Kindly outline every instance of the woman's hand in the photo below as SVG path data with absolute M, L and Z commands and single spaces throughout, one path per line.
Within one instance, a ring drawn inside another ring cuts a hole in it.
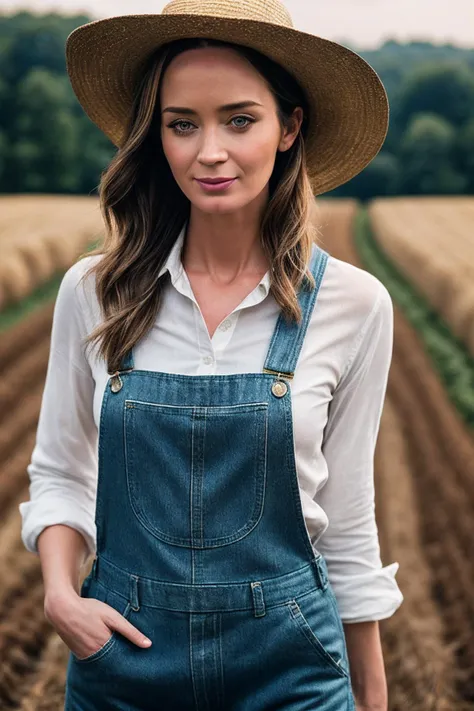
M 121 634 L 138 646 L 146 648 L 152 643 L 135 627 L 110 605 L 93 598 L 83 598 L 74 591 L 45 598 L 44 607 L 45 616 L 74 655 L 79 659 L 83 659 L 97 652 L 110 638 L 114 630 Z

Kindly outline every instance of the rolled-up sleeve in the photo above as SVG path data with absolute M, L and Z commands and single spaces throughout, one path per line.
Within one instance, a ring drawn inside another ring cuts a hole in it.
M 375 621 L 389 617 L 398 609 L 404 598 L 395 579 L 399 566 L 398 561 L 382 566 L 375 512 L 374 470 L 374 455 L 386 391 L 393 347 L 393 304 L 388 290 L 380 282 L 380 290 L 372 308 L 357 336 L 349 354 L 345 368 L 331 400 L 322 448 L 328 467 L 328 481 L 318 494 L 317 500 L 328 516 L 329 524 L 317 543 L 317 548 L 324 556 L 327 563 L 329 579 L 336 597 L 341 618 L 345 622 Z
M 38 554 L 37 539 L 45 527 L 56 524 L 65 524 L 79 531 L 85 539 L 89 553 L 94 553 L 96 542 L 95 509 L 97 482 L 97 430 L 93 417 L 94 381 L 85 354 L 82 340 L 86 332 L 76 288 L 85 266 L 79 261 L 65 273 L 55 302 L 49 358 L 36 435 L 36 441 L 27 470 L 30 481 L 29 490 L 30 499 L 18 505 L 22 519 L 21 536 L 24 545 L 30 552 Z

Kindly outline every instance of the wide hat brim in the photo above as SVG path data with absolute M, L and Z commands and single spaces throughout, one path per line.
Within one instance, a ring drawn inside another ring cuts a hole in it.
M 117 16 L 90 22 L 75 29 L 68 37 L 66 43 L 66 66 L 72 87 L 86 114 L 118 148 L 123 144 L 126 124 L 131 110 L 135 88 L 149 57 L 163 44 L 180 38 L 205 37 L 229 41 L 254 48 L 281 64 L 297 79 L 307 96 L 310 110 L 310 122 L 306 143 L 307 165 L 314 194 L 318 195 L 331 190 L 346 182 L 362 171 L 380 151 L 388 131 L 389 107 L 386 91 L 375 70 L 357 53 L 338 43 L 288 27 L 257 20 L 228 18 L 190 14 L 144 14 Z

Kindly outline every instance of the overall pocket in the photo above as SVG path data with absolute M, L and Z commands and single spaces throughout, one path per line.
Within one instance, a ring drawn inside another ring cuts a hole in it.
M 89 577 L 85 580 L 81 589 L 81 597 L 93 598 L 101 601 L 109 605 L 119 612 L 123 617 L 128 618 L 132 609 L 130 601 L 121 595 L 107 588 L 97 580 Z M 72 658 L 76 664 L 84 664 L 93 662 L 104 659 L 111 652 L 120 633 L 115 630 L 113 630 L 111 635 L 101 647 L 92 653 L 85 657 L 78 657 L 71 651 Z
M 346 644 L 342 626 L 337 618 L 337 613 L 330 598 L 330 591 L 328 587 L 324 590 L 317 589 L 287 602 L 287 606 L 292 624 L 311 650 L 316 653 L 322 661 L 340 676 L 349 677 L 349 670 L 347 658 Z
M 132 400 L 126 400 L 124 407 L 125 460 L 129 500 L 136 517 L 146 529 L 156 537 L 168 543 L 189 548 L 210 548 L 226 545 L 242 539 L 256 526 L 263 512 L 267 462 L 267 426 L 268 404 L 264 402 L 212 407 L 178 406 Z

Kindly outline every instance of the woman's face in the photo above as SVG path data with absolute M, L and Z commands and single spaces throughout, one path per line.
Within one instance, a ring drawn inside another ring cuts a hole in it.
M 268 182 L 273 171 L 277 150 L 288 150 L 296 138 L 302 119 L 302 109 L 295 109 L 295 120 L 289 132 L 282 129 L 277 116 L 277 104 L 263 77 L 247 61 L 231 48 L 207 47 L 186 51 L 174 58 L 165 72 L 161 88 L 161 135 L 164 152 L 176 181 L 193 206 L 207 213 L 233 212 L 260 198 L 266 199 L 268 192 Z M 205 178 L 229 178 L 235 181 L 227 187 L 211 192 L 197 181 Z

